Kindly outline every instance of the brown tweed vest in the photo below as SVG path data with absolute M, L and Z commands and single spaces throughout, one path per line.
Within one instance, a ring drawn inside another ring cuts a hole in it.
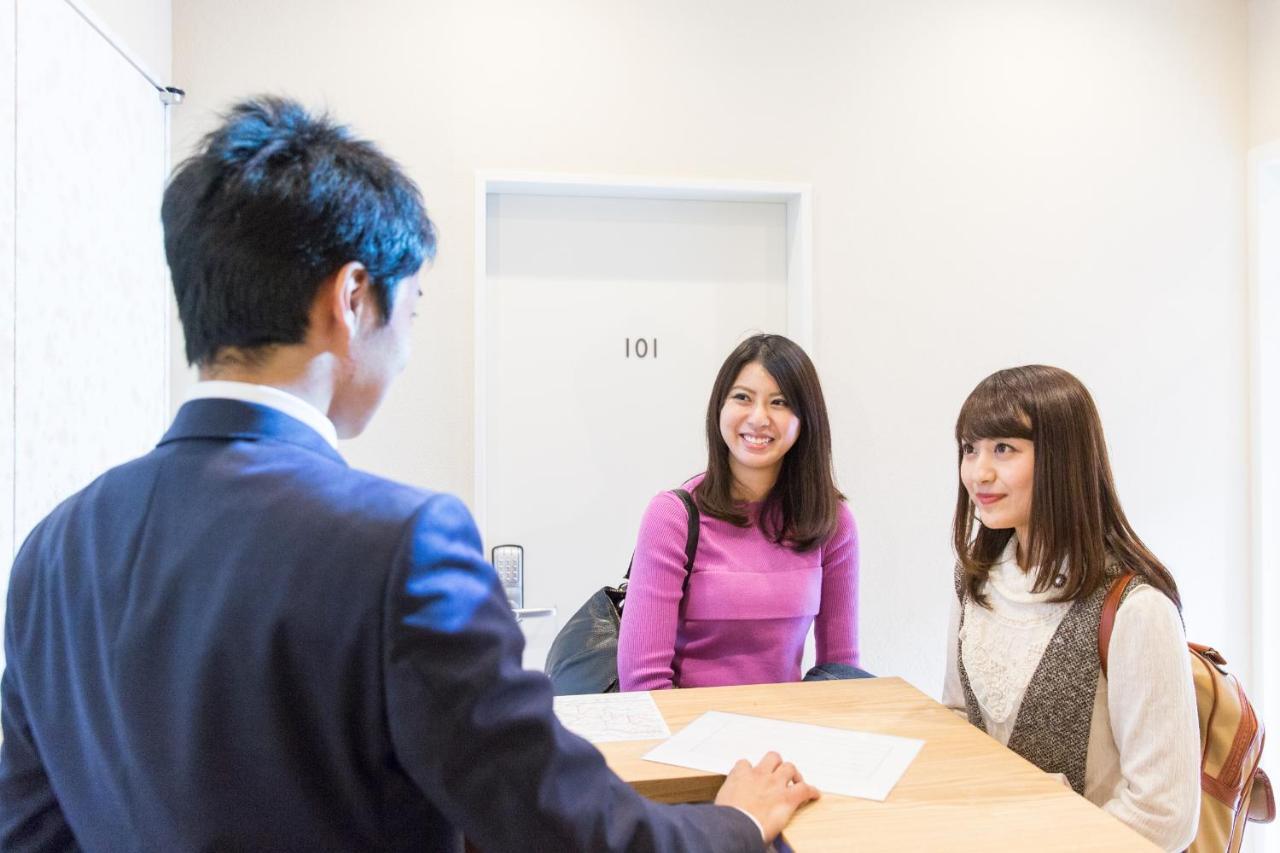
M 1047 772 L 1064 774 L 1076 792 L 1083 796 L 1088 745 L 1094 703 L 1100 672 L 1098 653 L 1098 630 L 1102 607 L 1112 579 L 1119 574 L 1119 568 L 1108 569 L 1106 578 L 1093 593 L 1074 602 L 1051 638 L 1026 688 L 1008 744 L 1009 748 Z M 984 731 L 986 727 L 964 666 L 962 639 L 957 638 L 957 663 L 969 721 Z M 979 606 L 968 597 L 963 572 L 957 563 L 955 575 L 956 591 L 961 603 L 960 629 L 968 606 Z M 1141 581 L 1136 578 L 1126 591 L 1127 596 Z

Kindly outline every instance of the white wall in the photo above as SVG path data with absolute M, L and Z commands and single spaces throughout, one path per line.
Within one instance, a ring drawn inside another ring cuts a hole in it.
M 811 182 L 814 189 L 816 357 L 831 403 L 839 475 L 862 527 L 864 664 L 877 672 L 901 674 L 934 693 L 940 684 L 951 565 L 948 534 L 955 485 L 951 429 L 962 398 L 988 371 L 1038 360 L 1072 369 L 1094 389 L 1107 426 L 1120 490 L 1136 526 L 1173 569 L 1184 590 L 1189 631 L 1241 656 L 1249 638 L 1242 585 L 1248 574 L 1244 173 L 1246 142 L 1246 5 L 1215 0 L 1055 0 L 773 3 L 762 0 L 615 2 L 483 0 L 352 4 L 336 2 L 218 3 L 175 0 L 174 77 L 191 95 L 174 120 L 175 157 L 181 157 L 232 98 L 270 90 L 324 105 L 384 144 L 421 183 L 444 240 L 418 327 L 416 359 L 366 436 L 344 449 L 355 464 L 470 497 L 472 489 L 472 320 L 473 172 L 478 168 Z
M 168 0 L 76 0 L 105 25 L 114 40 L 127 47 L 133 59 L 164 83 L 168 83 L 172 56 L 172 3 Z

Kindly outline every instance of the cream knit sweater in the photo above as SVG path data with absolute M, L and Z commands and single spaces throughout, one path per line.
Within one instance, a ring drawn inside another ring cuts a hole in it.
M 1178 610 L 1169 599 L 1153 587 L 1144 584 L 1129 594 L 1117 614 L 1109 649 L 1109 677 L 1099 677 L 1087 750 L 1085 797 L 1167 851 L 1184 850 L 1195 836 L 1199 807 L 1199 729 L 1190 663 Z M 1048 601 L 1056 591 L 1032 592 L 1035 572 L 1023 572 L 1016 563 L 1016 541 L 1012 541 L 999 563 L 992 569 L 985 590 L 991 610 L 967 602 L 964 623 L 965 668 L 989 734 L 1007 746 L 1027 686 L 1048 643 L 1071 604 Z M 960 605 L 953 595 L 943 703 L 964 716 L 965 701 L 956 661 Z

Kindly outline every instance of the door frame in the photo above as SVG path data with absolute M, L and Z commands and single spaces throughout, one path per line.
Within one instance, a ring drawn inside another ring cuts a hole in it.
M 484 532 L 488 514 L 487 463 L 486 459 L 488 398 L 487 380 L 489 310 L 486 297 L 487 267 L 487 202 L 490 195 L 540 195 L 544 196 L 775 203 L 787 205 L 787 335 L 806 350 L 815 361 L 812 321 L 812 233 L 811 188 L 808 184 L 779 182 L 716 180 L 707 181 L 642 177 L 597 176 L 486 170 L 477 170 L 475 181 L 474 342 L 474 512 L 479 529 Z

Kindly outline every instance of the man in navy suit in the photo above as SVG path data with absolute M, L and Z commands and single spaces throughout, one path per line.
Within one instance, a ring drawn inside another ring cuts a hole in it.
M 734 768 L 713 805 L 663 806 L 641 798 L 607 769 L 598 751 L 557 724 L 546 678 L 520 668 L 523 642 L 468 512 L 458 500 L 351 470 L 336 449 L 337 438 L 360 434 L 407 357 L 422 265 L 434 255 L 435 233 L 415 186 L 377 148 L 288 101 L 265 99 L 240 103 L 173 177 L 162 205 L 166 247 L 190 360 L 202 378 L 155 451 L 108 472 L 52 512 L 29 537 L 13 566 L 6 625 L 0 786 L 0 845 L 7 850 L 457 850 L 463 833 L 482 850 L 759 850 L 816 791 L 776 755 Z

